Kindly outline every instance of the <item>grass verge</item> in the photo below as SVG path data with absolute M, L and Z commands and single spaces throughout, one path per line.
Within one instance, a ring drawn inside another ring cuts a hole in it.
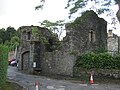
M 7 82 L 3 85 L 4 86 L 0 88 L 0 90 L 15 90 L 15 88 L 13 84 L 9 82 Z

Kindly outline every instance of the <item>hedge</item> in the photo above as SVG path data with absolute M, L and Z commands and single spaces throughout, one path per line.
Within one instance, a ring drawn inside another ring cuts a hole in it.
M 78 56 L 77 60 L 76 61 L 75 67 L 81 67 L 87 69 L 95 69 L 93 68 L 98 69 L 120 69 L 120 55 L 113 56 L 107 53 L 88 53 Z
M 3 45 L 0 45 L 0 89 L 4 83 L 5 83 L 7 74 L 8 60 L 8 47 Z

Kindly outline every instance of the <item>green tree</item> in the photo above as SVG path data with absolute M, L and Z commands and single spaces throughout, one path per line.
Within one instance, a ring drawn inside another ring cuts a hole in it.
M 77 12 L 77 10 L 78 12 L 80 8 L 84 8 L 88 6 L 89 5 L 89 8 L 87 9 L 92 9 L 96 10 L 97 14 L 99 14 L 103 13 L 107 11 L 110 11 L 110 7 L 109 9 L 110 6 L 115 4 L 115 1 L 113 0 L 68 0 L 68 3 L 66 8 L 69 8 L 70 6 L 70 15 Z M 102 6 L 100 7 L 96 7 L 96 5 Z M 90 2 L 92 4 L 89 4 Z
M 10 41 L 12 37 L 16 36 L 17 34 L 17 30 L 16 32 L 15 28 L 10 26 L 9 28 L 8 26 L 5 32 L 5 36 L 7 37 L 4 39 Z
M 5 33 L 5 29 L 3 28 L 1 29 L 0 30 L 0 43 L 4 43 L 5 41 L 5 36 L 6 38 Z
M 70 9 L 69 12 L 70 10 L 69 16 L 70 18 L 72 14 L 79 12 L 79 13 L 83 12 L 87 10 L 93 10 L 99 15 L 105 13 L 106 13 L 106 16 L 110 16 L 111 17 L 111 21 L 110 24 L 114 26 L 111 28 L 116 29 L 116 25 L 118 21 L 117 20 L 116 16 L 113 16 L 117 13 L 114 13 L 114 12 L 110 7 L 116 4 L 118 4 L 118 1 L 120 0 L 68 0 L 68 3 L 66 8 Z M 119 19 L 120 14 L 118 14 L 117 16 Z
M 109 5 L 110 6 L 112 1 L 116 1 L 114 2 L 119 5 L 119 9 L 117 13 L 118 20 L 120 21 L 120 0 L 72 0 L 68 0 L 68 3 L 66 8 L 71 7 L 69 6 L 74 5 L 70 10 L 70 14 L 77 12 L 80 8 L 86 7 L 86 6 L 88 3 L 88 1 L 91 1 L 95 3 L 96 4 L 98 4 L 102 1 L 102 4 L 100 5 L 104 6 L 108 6 L 108 7 L 102 8 L 101 8 L 97 11 L 101 13 L 102 12 L 110 10 L 109 9 Z M 40 7 L 42 10 L 45 2 L 45 0 L 40 0 L 40 5 L 39 5 L 34 8 L 38 10 Z
M 20 41 L 18 36 L 13 36 L 15 37 L 12 37 L 10 42 L 11 42 L 10 46 L 10 50 L 15 50 L 15 48 L 19 45 L 19 41 Z
M 109 11 L 110 10 L 109 6 L 113 4 L 113 1 L 115 1 L 114 5 L 115 4 L 118 3 L 116 4 L 120 3 L 120 1 L 119 0 L 68 0 L 68 3 L 66 7 L 67 8 L 71 7 L 70 8 L 70 13 L 68 14 L 72 14 L 75 13 L 81 8 L 85 8 L 90 2 L 94 3 L 95 4 L 93 5 L 94 4 L 92 4 L 90 8 L 95 8 L 97 10 L 98 14 L 104 13 L 105 11 Z M 34 8 L 39 9 L 39 8 L 43 9 L 44 4 L 46 0 L 40 0 L 40 5 L 39 5 Z M 95 7 L 94 5 L 96 4 L 98 4 L 102 7 Z
M 7 44 L 8 42 L 10 42 L 11 38 L 15 36 L 18 36 L 19 35 L 18 32 L 14 29 L 14 27 L 7 27 L 6 31 L 4 28 L 0 29 L 0 45 L 2 42 L 3 44 L 6 43 Z M 7 42 L 7 43 L 6 42 Z
M 6 40 L 4 43 L 4 45 L 8 46 L 9 48 L 11 44 L 10 45 L 10 41 Z
M 58 34 L 58 35 L 59 40 L 64 29 L 63 27 L 65 23 L 64 24 L 64 20 L 60 20 L 53 22 L 46 20 L 42 21 L 44 22 L 40 22 L 41 26 L 45 27 L 46 28 L 47 28 L 53 32 Z

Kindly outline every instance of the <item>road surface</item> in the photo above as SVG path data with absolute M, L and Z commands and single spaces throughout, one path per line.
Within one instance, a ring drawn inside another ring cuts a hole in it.
M 7 77 L 8 79 L 17 83 L 26 88 L 28 89 L 26 90 L 36 90 L 36 86 L 35 85 L 36 81 L 38 81 L 38 90 L 120 90 L 120 85 L 114 84 L 91 84 L 93 85 L 88 84 L 74 83 L 73 83 L 69 81 L 63 80 L 59 80 L 51 79 L 47 77 L 40 76 L 34 75 L 30 75 L 22 73 L 19 71 L 18 71 L 16 67 L 13 67 L 9 66 L 8 68 L 8 72 Z

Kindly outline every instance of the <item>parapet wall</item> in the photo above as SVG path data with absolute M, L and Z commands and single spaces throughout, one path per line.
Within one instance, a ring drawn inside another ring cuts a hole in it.
M 81 76 L 90 76 L 91 72 L 94 76 L 100 77 L 103 76 L 108 77 L 112 77 L 118 79 L 116 78 L 120 78 L 120 70 L 110 69 L 91 69 L 89 70 L 83 69 L 79 67 L 74 67 L 74 74 L 73 72 L 74 76 L 80 77 Z

